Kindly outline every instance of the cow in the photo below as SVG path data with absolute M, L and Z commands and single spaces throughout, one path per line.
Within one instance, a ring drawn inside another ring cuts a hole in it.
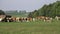
M 52 21 L 52 17 L 44 17 L 44 22 L 47 21 L 47 22 L 51 22 Z
M 19 21 L 22 22 L 23 20 L 23 18 L 19 18 Z
M 6 18 L 7 20 L 7 22 L 13 22 L 12 18 Z
M 20 20 L 21 22 L 25 22 L 25 18 L 23 17 L 21 17 Z
M 60 16 L 56 16 L 55 18 L 57 21 L 60 20 Z
M 12 22 L 16 22 L 16 17 L 14 17 L 12 15 L 11 19 L 14 21 Z
M 29 22 L 30 19 L 28 18 L 26 18 L 26 22 Z
M 51 17 L 41 16 L 37 16 L 36 18 L 37 20 L 41 20 L 45 22 L 47 21 L 48 22 L 52 21 L 52 18 Z
M 25 20 L 23 21 L 29 22 L 33 21 L 33 18 L 29 17 L 27 17 L 23 19 Z
M 10 15 L 5 15 L 5 18 L 1 21 L 4 22 L 12 22 L 13 21 L 11 17 L 13 16 Z
M 36 20 L 44 20 L 45 16 L 38 16 L 37 15 Z
M 29 21 L 33 21 L 33 18 L 29 18 Z
M 16 17 L 16 22 L 19 22 L 20 20 L 19 21 L 20 17 Z
M 7 16 L 3 15 L 0 15 L 0 22 L 2 22 L 2 20 Z
M 16 22 L 24 22 L 25 20 L 25 18 L 23 17 L 16 17 Z

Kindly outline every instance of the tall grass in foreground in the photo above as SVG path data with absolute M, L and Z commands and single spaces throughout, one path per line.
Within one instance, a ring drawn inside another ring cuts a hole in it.
M 38 21 L 34 21 L 36 22 L 0 22 L 0 34 L 60 34 L 60 21 L 56 21 L 48 22 Z

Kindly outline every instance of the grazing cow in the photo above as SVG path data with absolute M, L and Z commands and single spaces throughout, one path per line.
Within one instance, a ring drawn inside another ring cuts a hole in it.
M 18 22 L 22 21 L 20 22 L 24 22 L 25 19 L 22 17 L 16 17 L 16 21 Z
M 27 17 L 26 20 L 28 22 L 35 21 L 35 18 Z
M 27 17 L 26 16 L 23 20 L 27 22 L 31 21 L 31 18 Z
M 26 18 L 26 22 L 29 22 L 29 18 Z
M 35 18 L 38 20 L 43 20 L 44 22 L 47 21 L 49 22 L 52 21 L 52 18 L 44 16 L 39 16 Z
M 38 16 L 37 15 L 36 20 L 42 20 L 46 17 L 42 16 Z
M 25 18 L 23 17 L 21 18 L 20 19 L 21 22 L 25 22 Z
M 32 18 L 32 21 L 36 21 L 36 18 Z
M 6 18 L 7 20 L 7 22 L 13 22 L 12 18 Z
M 5 15 L 6 17 L 1 21 L 6 22 L 12 22 L 12 21 L 11 17 L 13 17 L 9 15 Z
M 20 20 L 22 23 L 23 19 L 24 18 L 19 18 L 19 22 Z
M 13 17 L 13 16 L 7 19 L 12 20 L 12 22 L 16 22 L 16 17 Z
M 45 21 L 50 22 L 52 21 L 52 18 L 49 17 L 45 17 L 44 19 L 44 23 Z
M 29 21 L 33 21 L 33 18 L 29 18 Z
M 20 17 L 16 17 L 16 21 L 19 22 Z

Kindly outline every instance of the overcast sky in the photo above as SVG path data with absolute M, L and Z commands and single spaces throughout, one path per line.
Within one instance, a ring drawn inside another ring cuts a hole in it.
M 21 10 L 32 11 L 36 9 L 37 9 L 41 8 L 44 4 L 48 4 L 58 1 L 56 0 L 0 0 L 0 9 L 5 10 Z

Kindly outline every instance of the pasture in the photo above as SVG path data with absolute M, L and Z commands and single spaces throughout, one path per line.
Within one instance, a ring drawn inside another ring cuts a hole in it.
M 60 34 L 60 21 L 55 21 L 47 23 L 49 22 L 38 21 L 34 21 L 36 22 L 0 22 L 0 34 Z

